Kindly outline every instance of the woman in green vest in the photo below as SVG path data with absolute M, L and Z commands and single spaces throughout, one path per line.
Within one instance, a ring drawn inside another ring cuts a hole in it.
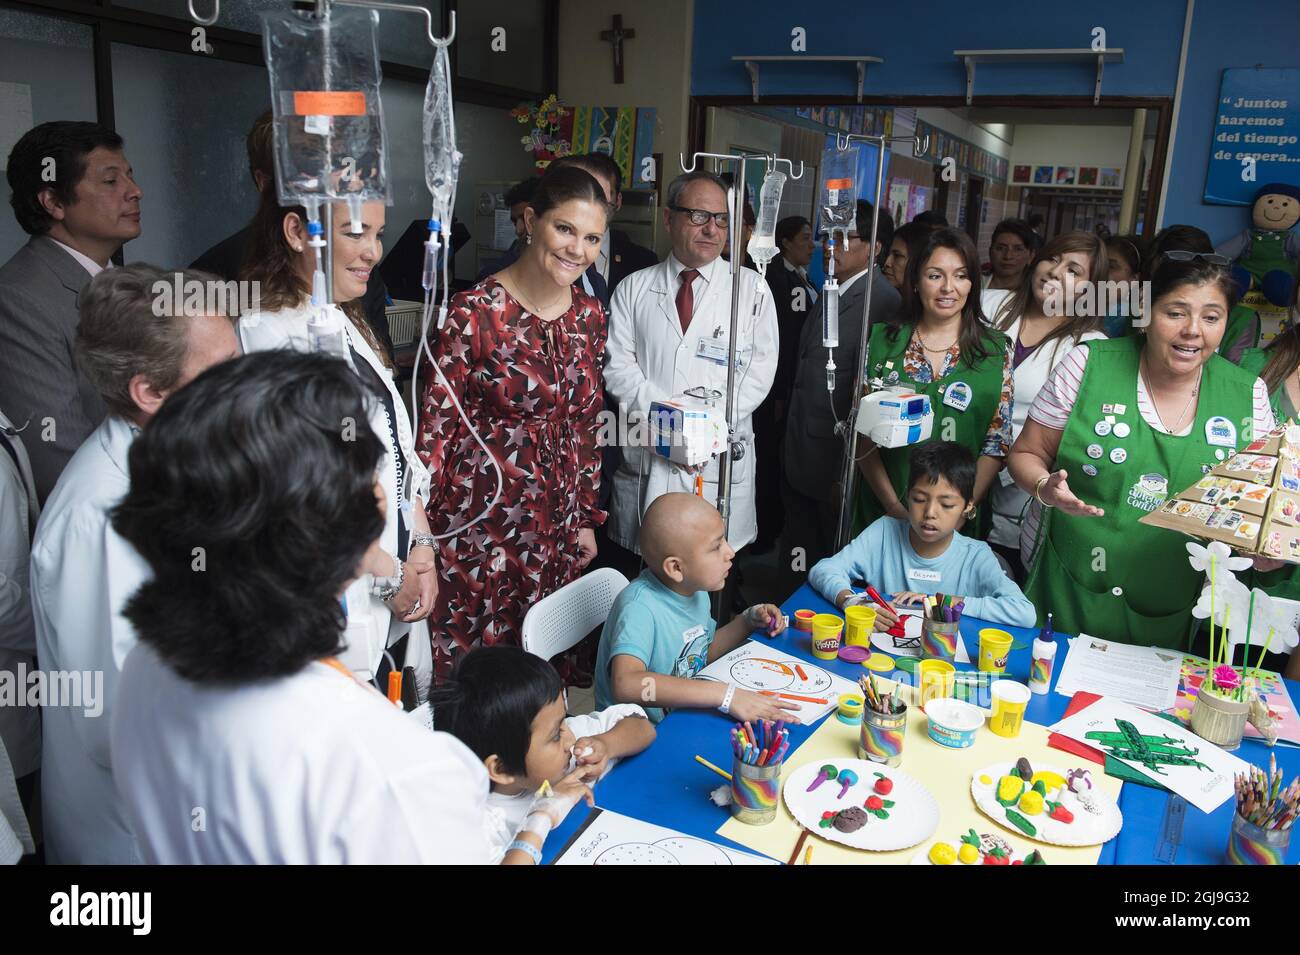
M 1038 500 L 1037 544 L 1026 592 L 1042 616 L 1053 612 L 1057 629 L 1137 644 L 1182 648 L 1191 636 L 1191 612 L 1204 578 L 1189 566 L 1184 535 L 1139 523 L 1140 519 L 1203 476 L 1203 469 L 1226 459 L 1255 434 L 1272 427 L 1273 417 L 1263 382 L 1215 353 L 1223 337 L 1235 290 L 1227 270 L 1199 257 L 1159 262 L 1153 273 L 1147 334 L 1082 344 L 1063 360 L 1036 399 L 1008 461 L 1014 480 Z
M 968 235 L 946 227 L 929 234 L 907 266 L 908 297 L 902 303 L 899 322 L 877 324 L 871 328 L 866 368 L 869 381 L 878 379 L 886 386 L 901 385 L 929 397 L 934 414 L 932 438 L 960 443 L 977 456 L 976 506 L 985 500 L 1011 445 L 1012 355 L 1008 338 L 988 328 L 980 308 L 978 254 Z M 867 441 L 860 454 L 859 467 L 865 479 L 856 500 L 854 535 L 884 515 L 907 520 L 907 511 L 901 500 L 906 488 L 911 447 L 879 449 Z M 967 528 L 966 535 L 981 538 L 987 533 L 987 508 L 982 521 Z

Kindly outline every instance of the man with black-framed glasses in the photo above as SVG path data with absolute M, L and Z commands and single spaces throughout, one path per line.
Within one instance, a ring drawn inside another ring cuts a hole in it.
M 725 408 L 731 312 L 731 265 L 720 258 L 729 224 L 727 193 L 717 176 L 699 171 L 680 176 L 668 186 L 663 217 L 673 250 L 665 261 L 630 275 L 618 286 L 612 301 L 605 373 L 607 388 L 629 416 L 647 414 L 651 401 L 668 399 L 691 388 L 704 387 L 722 394 L 719 405 Z M 754 439 L 752 415 L 772 387 L 777 365 L 778 327 L 774 303 L 757 271 L 740 269 L 739 318 L 736 353 L 734 436 L 744 450 L 732 463 L 729 544 L 737 550 L 756 539 Z M 624 446 L 623 461 L 615 476 L 608 531 L 614 543 L 636 552 L 641 513 L 661 494 L 672 491 L 695 492 L 695 476 L 635 444 L 636 428 L 621 435 Z M 703 497 L 713 503 L 717 497 L 718 464 L 716 457 L 704 471 Z

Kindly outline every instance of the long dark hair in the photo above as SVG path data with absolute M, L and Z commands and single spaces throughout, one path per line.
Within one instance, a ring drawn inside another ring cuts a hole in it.
M 235 685 L 291 675 L 310 662 L 339 652 L 346 619 L 337 595 L 354 576 L 365 551 L 381 535 L 385 523 L 375 496 L 375 472 L 385 450 L 368 425 L 367 389 L 346 363 L 334 357 L 271 349 L 215 365 L 170 397 L 130 448 L 130 490 L 110 515 L 114 529 L 146 559 L 154 575 L 129 599 L 123 612 L 138 634 L 180 676 L 195 683 Z
M 306 227 L 307 213 L 303 206 L 280 206 L 273 180 L 263 189 L 258 210 L 250 227 L 250 237 L 240 275 L 241 280 L 258 282 L 260 309 L 270 312 L 300 307 L 311 296 L 311 287 L 297 270 L 298 254 L 291 251 L 283 233 L 284 219 L 291 214 L 297 215 Z M 338 306 L 386 367 L 392 368 L 387 349 L 381 342 L 369 322 L 359 298 Z
M 919 295 L 919 278 L 922 271 L 937 250 L 946 248 L 955 251 L 963 260 L 971 286 L 961 313 L 959 338 L 961 358 L 969 367 L 991 356 L 987 344 L 985 320 L 980 304 L 980 271 L 978 254 L 973 242 L 965 233 L 951 228 L 937 228 L 925 237 L 918 254 L 909 260 L 905 282 L 910 294 L 903 300 L 898 322 L 892 324 L 887 333 L 891 341 L 896 341 L 900 330 L 906 328 L 910 334 L 922 317 L 922 308 Z
M 1033 290 L 1035 270 L 1041 262 L 1058 260 L 1067 253 L 1076 252 L 1087 254 L 1090 258 L 1090 269 L 1087 278 L 1099 295 L 1098 283 L 1108 279 L 1108 258 L 1103 240 L 1094 233 L 1075 231 L 1057 236 L 1046 242 L 1034 255 L 1026 270 L 1020 287 L 1005 299 L 998 308 L 993 323 L 998 330 L 1005 332 L 1018 320 L 1023 317 L 1033 299 Z M 1103 326 L 1103 318 L 1099 313 L 1089 316 L 1073 315 L 1041 340 L 1040 347 L 1054 341 L 1058 343 L 1067 339 L 1077 339 L 1087 332 L 1100 330 Z
M 1287 323 L 1285 329 L 1266 346 L 1269 358 L 1260 376 L 1265 382 L 1270 392 L 1274 391 L 1300 364 L 1300 262 L 1298 262 Z

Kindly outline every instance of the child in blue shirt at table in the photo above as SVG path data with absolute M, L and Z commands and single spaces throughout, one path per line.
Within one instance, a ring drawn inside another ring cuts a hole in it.
M 485 813 L 486 833 L 493 862 L 499 862 L 512 846 L 532 855 L 539 851 L 547 833 L 579 799 L 591 800 L 590 788 L 621 759 L 647 749 L 657 734 L 639 705 L 618 705 L 584 716 L 569 716 L 562 680 L 550 663 L 519 648 L 500 646 L 473 649 L 460 660 L 449 683 L 433 692 L 435 729 L 455 735 L 484 762 L 491 785 Z M 553 787 L 555 798 L 538 799 L 538 791 L 544 782 Z M 557 812 L 551 804 L 563 804 Z
M 924 444 L 913 451 L 906 502 L 909 520 L 881 516 L 839 553 L 814 565 L 808 581 L 817 592 L 840 608 L 861 598 L 850 586 L 853 580 L 863 580 L 900 606 L 921 604 L 923 597 L 937 593 L 960 595 L 965 602 L 963 615 L 998 624 L 1030 627 L 1036 623 L 1036 609 L 1002 568 L 988 544 L 962 536 L 956 529 L 974 514 L 975 459 L 966 448 L 955 443 L 938 441 Z M 886 608 L 877 608 L 876 630 L 889 630 L 899 618 Z
M 650 720 L 658 722 L 670 707 L 716 708 L 740 721 L 761 719 L 794 721 L 798 705 L 716 681 L 692 679 L 703 667 L 741 645 L 756 629 L 775 637 L 785 629 L 785 620 L 778 607 L 770 604 L 756 605 L 715 632 L 708 593 L 723 588 L 735 553 L 727 541 L 723 520 L 713 505 L 690 493 L 667 493 L 656 498 L 643 516 L 639 541 L 647 568 L 617 596 L 602 631 L 595 675 L 597 705 L 603 707 L 618 703 L 644 703 Z

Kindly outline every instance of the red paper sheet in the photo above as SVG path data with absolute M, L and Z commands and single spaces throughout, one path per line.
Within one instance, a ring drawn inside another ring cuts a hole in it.
M 1055 733 L 1049 733 L 1048 745 L 1104 766 L 1105 762 L 1105 755 L 1103 751 L 1088 746 L 1072 738 Z M 1079 691 L 1074 694 L 1062 718 L 1068 718 L 1100 699 L 1100 695 L 1084 691 Z

